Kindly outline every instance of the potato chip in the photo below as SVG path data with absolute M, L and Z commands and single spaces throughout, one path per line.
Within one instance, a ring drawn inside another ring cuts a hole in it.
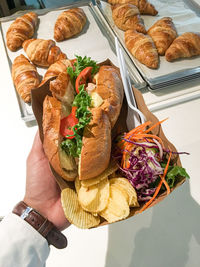
M 108 178 L 106 178 L 99 183 L 86 188 L 82 186 L 79 191 L 78 198 L 79 202 L 84 210 L 94 213 L 97 213 L 103 210 L 107 205 L 109 197 L 109 182 Z
M 98 205 L 98 196 L 99 192 L 98 185 L 92 185 L 94 186 L 86 187 L 81 186 L 78 193 L 78 200 L 82 207 L 86 208 L 90 206 L 93 206 Z M 91 210 L 94 212 L 96 211 Z
M 75 180 L 75 188 L 78 195 L 78 193 L 81 187 L 81 183 L 78 176 L 77 176 Z
M 108 167 L 104 172 L 97 176 L 91 179 L 86 180 L 82 180 L 81 183 L 82 186 L 87 187 L 97 184 L 101 181 L 106 178 L 118 169 L 118 168 L 117 164 L 113 161 L 111 161 Z
M 78 198 L 76 193 L 74 189 L 69 188 L 65 188 L 61 193 L 61 201 L 64 212 L 66 217 L 69 221 L 71 223 L 78 227 L 83 229 L 87 229 L 99 225 L 100 221 L 100 220 L 99 216 L 94 216 L 90 213 L 86 211 L 83 210 L 78 201 Z
M 116 186 L 110 185 L 110 195 L 107 207 L 102 211 L 98 214 L 105 219 L 110 223 L 111 223 L 124 219 L 128 216 L 130 212 L 129 205 L 126 199 L 126 198 L 120 189 L 119 190 Z
M 137 194 L 134 188 L 126 178 L 122 178 L 120 177 L 118 178 L 113 178 L 109 180 L 111 185 L 117 185 L 120 190 L 122 190 L 123 193 L 128 195 L 128 200 L 129 206 L 134 207 L 139 207 L 139 204 L 137 200 Z

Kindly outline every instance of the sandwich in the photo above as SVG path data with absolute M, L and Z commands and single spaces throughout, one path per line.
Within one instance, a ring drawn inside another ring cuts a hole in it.
M 77 176 L 81 180 L 91 179 L 101 174 L 108 166 L 110 161 L 111 147 L 111 131 L 115 124 L 120 113 L 124 95 L 122 82 L 119 71 L 116 67 L 107 65 L 99 66 L 91 58 L 77 56 L 75 60 L 71 60 L 72 64 L 65 71 L 60 73 L 54 80 L 50 82 L 50 89 L 52 96 L 46 96 L 43 105 L 43 130 L 44 136 L 43 147 L 51 165 L 56 172 L 63 178 L 68 181 L 74 181 Z

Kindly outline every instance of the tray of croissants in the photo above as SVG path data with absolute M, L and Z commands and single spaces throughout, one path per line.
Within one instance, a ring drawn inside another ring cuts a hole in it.
M 41 86 L 45 81 L 54 77 L 60 72 L 66 69 L 69 63 L 68 59 L 74 59 L 75 55 L 84 56 L 89 54 L 94 60 L 101 61 L 110 58 L 116 65 L 117 59 L 112 49 L 107 37 L 106 28 L 102 26 L 101 22 L 95 12 L 95 8 L 91 1 L 82 1 L 75 4 L 60 8 L 54 9 L 46 9 L 31 11 L 30 12 L 24 11 L 20 14 L 15 14 L 12 16 L 1 19 L 1 30 L 12 76 L 13 83 L 15 87 L 22 117 L 27 122 L 35 120 L 31 105 L 31 90 Z M 136 84 L 141 82 L 137 80 L 137 75 L 134 75 Z
M 122 45 L 134 64 L 137 68 L 151 89 L 161 89 L 167 86 L 171 86 L 175 84 L 182 83 L 188 80 L 200 77 L 200 18 L 191 10 L 186 5 L 183 1 L 135 0 L 117 0 L 97 1 L 97 5 L 110 26 L 120 40 Z

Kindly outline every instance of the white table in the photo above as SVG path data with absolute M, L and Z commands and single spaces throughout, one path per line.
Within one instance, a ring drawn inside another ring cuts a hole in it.
M 94 267 L 169 267 L 200 267 L 200 187 L 199 170 L 200 162 L 199 158 L 200 142 L 200 121 L 199 117 L 200 105 L 200 98 L 191 101 L 154 112 L 158 119 L 169 118 L 163 125 L 164 132 L 170 141 L 177 147 L 178 151 L 186 151 L 190 153 L 190 156 L 185 155 L 181 156 L 182 163 L 192 178 L 174 192 L 166 199 L 158 205 L 141 214 L 121 222 L 91 230 L 81 230 L 73 226 L 64 231 L 68 239 L 69 244 L 67 248 L 63 250 L 57 250 L 52 247 L 50 256 L 47 262 L 47 267 L 63 266 L 77 267 L 81 266 Z M 22 199 L 24 193 L 26 169 L 26 159 L 31 147 L 34 136 L 38 127 L 26 127 L 24 122 L 20 118 L 20 114 L 16 98 L 4 49 L 0 39 L 0 66 L 1 88 L 0 107 L 1 121 L 0 144 L 1 151 L 0 155 L 1 169 L 0 192 L 0 215 L 4 215 L 8 213 L 17 202 Z M 152 94 L 148 93 L 144 95 L 146 101 Z

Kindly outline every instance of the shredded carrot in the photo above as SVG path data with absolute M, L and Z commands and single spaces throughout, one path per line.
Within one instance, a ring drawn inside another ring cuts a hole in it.
M 121 166 L 124 168 L 128 168 L 130 167 L 130 163 L 127 159 L 127 154 L 131 151 L 133 144 L 129 143 L 128 141 L 124 140 L 125 139 L 127 139 L 131 141 L 140 142 L 144 141 L 153 142 L 152 138 L 153 139 L 157 139 L 159 141 L 163 148 L 164 148 L 164 145 L 160 137 L 157 136 L 152 134 L 150 134 L 148 133 L 158 125 L 165 121 L 167 119 L 165 119 L 161 121 L 156 123 L 148 129 L 146 131 L 146 127 L 148 126 L 153 122 L 149 121 L 148 121 L 138 126 L 130 131 L 126 134 L 124 136 L 124 139 L 120 140 L 122 141 L 118 142 L 118 147 L 122 148 L 120 149 L 125 149 L 126 147 L 126 151 L 123 152 Z
M 151 131 L 156 127 L 168 119 L 169 118 L 167 118 L 163 119 L 163 120 L 156 123 L 145 131 L 145 133 L 147 133 Z
M 169 158 L 162 176 L 161 177 L 161 181 L 159 183 L 158 187 L 157 187 L 155 192 L 154 193 L 153 197 L 146 203 L 140 211 L 140 213 L 143 211 L 151 204 L 158 194 L 160 190 L 163 183 L 166 185 L 166 183 L 168 187 L 166 187 L 170 194 L 170 189 L 165 179 L 165 175 L 166 176 L 169 165 L 171 158 L 172 153 L 170 149 L 170 151 Z
M 143 131 L 146 127 L 147 126 L 151 124 L 153 122 L 150 121 L 148 121 L 138 126 L 127 133 L 127 134 L 123 137 L 127 139 L 128 138 L 132 135 L 136 133 L 137 132 Z
M 161 181 L 159 183 L 158 187 L 157 187 L 155 192 L 153 196 L 143 207 L 140 211 L 140 213 L 143 211 L 151 204 L 158 194 L 163 183 L 163 182 L 162 178 Z
M 141 134 L 136 137 L 140 137 L 144 139 L 144 137 L 157 139 L 161 144 L 163 147 L 164 149 L 164 145 L 163 142 L 161 138 L 155 135 L 149 134 Z

